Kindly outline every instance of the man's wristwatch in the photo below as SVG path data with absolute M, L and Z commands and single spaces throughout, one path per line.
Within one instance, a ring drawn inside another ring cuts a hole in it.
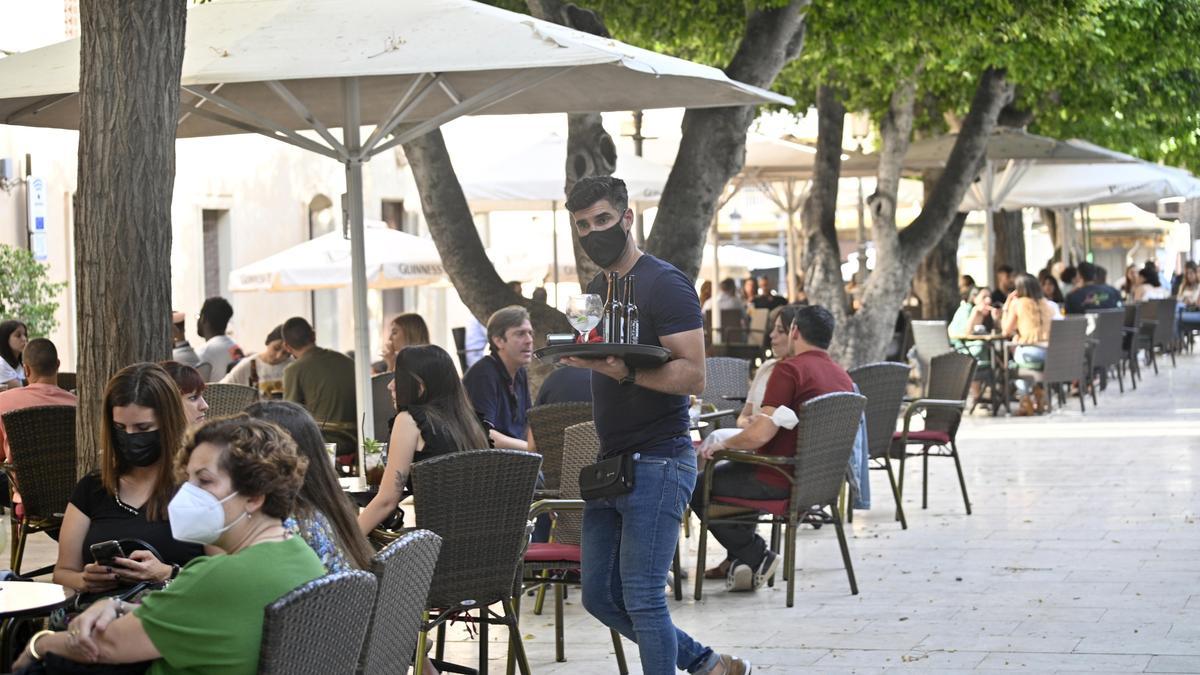
M 618 382 L 622 385 L 631 385 L 635 384 L 636 374 L 636 369 L 632 366 L 627 366 L 628 374 Z

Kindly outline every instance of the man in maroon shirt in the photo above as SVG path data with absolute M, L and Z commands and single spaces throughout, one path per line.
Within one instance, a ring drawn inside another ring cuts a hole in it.
M 740 433 L 702 446 L 702 455 L 708 460 L 718 450 L 735 450 L 775 456 L 794 456 L 798 429 L 782 427 L 771 417 L 777 409 L 785 406 L 797 413 L 807 400 L 829 393 L 854 391 L 853 382 L 845 370 L 830 358 L 827 349 L 833 337 L 834 319 L 828 309 L 813 305 L 799 308 L 790 330 L 789 337 L 794 355 L 776 365 L 769 379 L 761 410 Z M 755 590 L 773 575 L 780 559 L 757 533 L 754 523 L 741 524 L 712 524 L 709 530 L 728 552 L 726 586 L 729 590 Z M 790 494 L 790 482 L 776 471 L 743 463 L 721 462 L 714 468 L 711 494 L 746 499 L 787 499 Z M 693 510 L 700 512 L 703 505 L 702 489 L 699 483 L 692 500 Z

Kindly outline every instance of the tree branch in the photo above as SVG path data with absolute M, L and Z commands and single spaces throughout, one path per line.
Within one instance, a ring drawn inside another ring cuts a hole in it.
M 805 290 L 811 302 L 823 305 L 831 310 L 840 325 L 849 314 L 849 306 L 842 282 L 836 227 L 837 196 L 840 173 L 845 108 L 836 89 L 826 85 L 820 85 L 817 96 L 818 128 L 817 149 L 810 193 L 802 213 L 802 222 L 805 241 L 804 252 Z
M 896 225 L 896 213 L 903 162 L 911 143 L 917 80 L 925 64 L 922 58 L 910 76 L 900 81 L 891 97 L 888 111 L 881 122 L 880 127 L 882 141 L 876 190 L 867 200 L 872 213 L 873 230 L 876 243 L 881 255 L 896 255 L 898 251 L 898 233 Z

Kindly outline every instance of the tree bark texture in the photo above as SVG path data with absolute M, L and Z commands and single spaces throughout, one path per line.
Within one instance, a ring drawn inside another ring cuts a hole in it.
M 944 235 L 929 252 L 917 268 L 913 282 L 913 292 L 919 300 L 921 309 L 919 318 L 925 320 L 950 320 L 959 304 L 960 300 L 958 285 L 959 271 L 957 260 L 960 236 L 967 216 L 966 212 L 958 212 L 952 220 Z
M 726 185 L 744 166 L 746 132 L 757 111 L 754 106 L 732 107 L 688 110 L 683 117 L 680 147 L 660 200 L 654 226 L 647 240 L 648 252 L 671 263 L 693 279 L 697 278 L 708 230 L 716 214 L 717 203 Z M 802 48 L 805 28 L 803 11 L 811 0 L 793 0 L 786 5 L 775 8 L 753 10 L 748 15 L 746 26 L 737 50 L 725 72 L 733 79 L 768 89 L 784 66 L 799 55 Z
M 164 360 L 171 354 L 171 208 L 175 163 L 175 140 L 187 5 L 185 0 L 85 0 L 80 3 L 81 38 L 79 163 L 75 218 L 75 267 L 77 294 L 78 356 L 77 469 L 81 475 L 95 467 L 102 420 L 102 395 L 108 379 L 121 368 L 135 362 Z
M 1021 210 L 1011 211 L 1002 210 L 995 214 L 993 224 L 995 232 L 995 266 L 1008 264 L 1018 273 L 1023 273 L 1027 271 L 1023 218 Z
M 525 298 L 512 291 L 501 278 L 487 255 L 439 129 L 402 145 L 409 160 L 420 197 L 422 209 L 445 270 L 463 302 L 478 320 L 485 323 L 493 311 L 509 305 L 520 305 L 529 309 L 535 333 L 535 345 L 542 346 L 546 332 L 570 332 L 571 328 L 564 315 L 548 305 Z
M 805 292 L 810 303 L 823 305 L 832 312 L 838 325 L 845 325 L 849 315 L 849 302 L 842 279 L 836 228 L 836 213 L 841 161 L 842 143 L 845 108 L 836 91 L 830 87 L 822 85 L 817 94 L 818 128 L 817 150 L 814 161 L 814 172 L 808 198 L 802 211 L 803 239 L 803 266 L 805 281 Z
M 912 223 L 893 237 L 895 192 L 892 184 L 898 185 L 899 168 L 911 137 L 913 97 L 908 80 L 900 82 L 891 102 L 891 109 L 881 128 L 882 142 L 879 190 L 870 200 L 878 252 L 877 263 L 863 290 L 862 308 L 855 314 L 839 322 L 831 352 L 843 365 L 852 366 L 882 359 L 898 312 L 910 288 L 918 265 L 945 234 L 969 185 L 977 176 L 985 154 L 987 140 L 996 123 L 999 112 L 1012 98 L 1012 88 L 1001 69 L 988 69 L 981 76 L 967 116 L 942 174 L 937 177 L 922 211 Z M 818 96 L 819 119 L 841 108 L 841 103 L 823 89 Z M 841 134 L 840 125 L 827 124 L 819 128 L 819 136 L 836 133 L 836 137 L 818 141 L 818 154 L 824 144 L 840 147 Z M 818 183 L 830 180 L 826 174 L 837 169 L 837 163 L 820 161 L 819 153 L 814 178 L 814 195 Z M 831 269 L 840 262 L 838 256 L 819 264 Z M 823 288 L 820 293 L 838 294 Z M 830 247 L 822 255 L 830 256 Z

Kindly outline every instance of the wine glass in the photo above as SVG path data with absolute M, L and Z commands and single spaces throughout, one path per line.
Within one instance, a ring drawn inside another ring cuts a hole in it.
M 600 296 L 596 294 L 573 295 L 568 301 L 566 315 L 571 326 L 580 334 L 582 342 L 586 342 L 588 333 L 600 323 L 603 312 L 603 307 Z

